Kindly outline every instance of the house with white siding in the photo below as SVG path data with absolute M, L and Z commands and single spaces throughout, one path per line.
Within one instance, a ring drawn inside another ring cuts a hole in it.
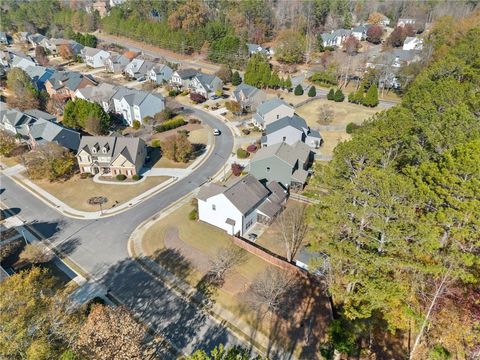
M 100 68 L 105 67 L 105 61 L 110 57 L 110 53 L 102 49 L 93 48 L 89 47 L 84 47 L 81 51 L 81 55 L 83 59 L 87 66 L 89 66 L 93 68 Z
M 218 91 L 222 91 L 223 87 L 223 83 L 221 79 L 214 75 L 205 74 L 198 72 L 192 80 L 190 85 L 192 92 L 196 93 L 203 96 L 207 99 L 212 96 Z
M 170 81 L 172 77 L 173 71 L 170 67 L 164 64 L 157 64 L 147 73 L 149 80 L 156 84 L 161 84 L 166 83 Z
M 113 111 L 114 108 L 112 99 L 113 95 L 117 92 L 120 87 L 118 86 L 106 83 L 101 83 L 97 86 L 87 86 L 83 88 L 76 90 L 74 97 L 86 100 L 101 105 L 105 112 Z
M 173 72 L 172 77 L 170 81 L 170 84 L 175 87 L 185 89 L 189 89 L 192 81 L 199 71 L 191 68 L 186 68 L 188 69 L 183 69 L 177 70 Z
M 223 186 L 213 183 L 208 183 L 201 187 L 197 196 L 198 204 L 198 212 L 199 220 L 208 223 L 224 230 L 231 235 L 238 235 L 242 236 L 258 222 L 267 223 L 271 222 L 282 210 L 287 198 L 287 193 L 277 182 L 270 182 L 265 186 L 250 174 L 239 179 L 229 187 Z
M 312 148 L 317 148 L 321 145 L 322 141 L 320 134 L 317 130 L 310 129 L 305 120 L 297 115 L 287 116 L 268 124 L 265 128 L 265 134 L 261 139 L 261 143 L 262 147 L 265 147 L 277 144 L 277 143 L 284 142 L 292 146 L 300 141 L 306 144 Z
M 165 98 L 157 93 L 150 93 L 145 91 L 120 87 L 112 97 L 113 105 L 113 112 L 121 116 L 128 125 L 132 126 L 134 121 L 136 120 L 142 123 L 144 118 L 148 116 L 151 117 L 165 109 Z
M 148 76 L 149 72 L 156 64 L 150 61 L 139 58 L 135 58 L 125 67 L 123 71 L 126 76 L 133 79 L 140 80 L 145 80 Z

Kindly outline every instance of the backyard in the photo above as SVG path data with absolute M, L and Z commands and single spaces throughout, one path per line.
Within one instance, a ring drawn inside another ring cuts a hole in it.
M 99 211 L 99 205 L 92 205 L 88 204 L 88 199 L 97 196 L 106 196 L 108 200 L 103 206 L 103 209 L 108 209 L 126 202 L 150 189 L 155 186 L 164 182 L 169 178 L 164 176 L 154 177 L 147 177 L 145 180 L 134 185 L 115 185 L 95 183 L 92 178 L 82 179 L 78 174 L 66 181 L 50 182 L 47 180 L 34 180 L 33 182 L 74 209 L 85 211 Z
M 319 130 L 324 141 L 320 149 L 321 154 L 326 155 L 332 155 L 334 149 L 339 142 L 351 139 L 350 135 L 345 132 L 346 125 L 352 122 L 357 124 L 361 124 L 366 120 L 383 109 L 379 108 L 369 108 L 345 102 L 335 102 L 324 99 L 316 99 L 300 107 L 296 108 L 296 113 L 305 119 L 307 123 L 311 128 L 315 128 Z M 324 107 L 332 111 L 333 115 L 328 124 L 324 124 L 320 123 L 320 113 Z
M 319 286 L 306 285 L 310 280 L 302 278 L 295 289 L 288 293 L 289 304 L 282 315 L 266 314 L 258 308 L 253 308 L 249 302 L 248 290 L 251 284 L 266 271 L 274 267 L 253 254 L 245 253 L 245 260 L 227 273 L 224 283 L 213 295 L 216 303 L 267 337 L 270 345 L 275 344 L 292 349 L 295 354 L 317 352 L 319 343 L 305 345 L 304 341 L 306 332 L 310 332 L 318 342 L 324 340 L 326 327 L 329 320 L 329 310 L 327 302 Z M 229 236 L 222 230 L 205 223 L 188 219 L 189 212 L 193 209 L 193 205 L 186 204 L 151 226 L 144 235 L 143 246 L 145 254 L 193 287 L 199 287 L 211 267 L 211 263 L 220 249 L 233 246 Z

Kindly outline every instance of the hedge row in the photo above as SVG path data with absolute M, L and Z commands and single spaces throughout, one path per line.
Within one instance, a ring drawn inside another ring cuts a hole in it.
M 164 122 L 155 128 L 157 132 L 164 132 L 173 129 L 177 128 L 186 124 L 188 123 L 182 118 L 175 118 Z

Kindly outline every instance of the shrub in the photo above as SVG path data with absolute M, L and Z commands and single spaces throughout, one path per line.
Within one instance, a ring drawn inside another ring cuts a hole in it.
M 327 95 L 327 99 L 330 100 L 334 100 L 335 94 L 335 90 L 332 88 L 331 88 L 328 93 Z
M 189 135 L 189 131 L 184 129 L 180 129 L 182 130 L 177 130 L 177 133 L 181 135 L 187 136 Z
M 232 85 L 237 86 L 241 84 L 242 80 L 238 71 L 235 71 L 232 76 Z
M 140 121 L 136 120 L 134 120 L 132 124 L 132 127 L 136 130 L 140 129 L 141 125 Z
M 183 90 L 185 91 L 182 91 L 180 95 L 183 96 L 187 96 L 189 93 L 189 91 L 187 90 Z
M 188 123 L 191 124 L 201 124 L 201 120 L 194 118 L 192 118 L 188 120 Z
M 295 88 L 294 91 L 294 95 L 298 96 L 303 95 L 304 91 L 301 85 L 302 84 L 298 84 Z
M 238 158 L 240 159 L 244 159 L 248 157 L 249 155 L 249 153 L 245 150 L 241 148 L 239 148 L 236 153 Z
M 256 151 L 257 150 L 257 146 L 254 144 L 252 144 L 247 147 L 247 152 L 252 153 Z
M 319 71 L 321 72 L 316 72 L 310 77 L 310 81 L 311 81 L 316 84 L 329 86 L 334 85 L 334 86 L 338 84 L 337 78 L 335 73 L 332 71 Z
M 210 106 L 208 104 L 204 104 L 203 106 L 205 109 L 209 109 Z
M 189 213 L 188 217 L 190 221 L 191 220 L 194 221 L 198 220 L 198 210 L 196 209 L 192 209 Z
M 199 94 L 195 93 L 190 93 L 190 98 L 193 102 L 199 104 L 197 103 L 202 103 L 206 101 L 206 98 L 203 96 Z
M 232 163 L 231 168 L 232 174 L 235 176 L 239 176 L 241 175 L 244 168 L 240 164 L 236 163 Z
M 81 179 L 85 179 L 89 178 L 89 175 L 91 174 L 87 173 L 81 173 L 80 176 Z
M 119 174 L 116 176 L 116 180 L 120 181 L 124 181 L 127 177 L 127 176 L 123 174 Z
M 315 97 L 316 95 L 316 90 L 315 86 L 311 86 L 309 89 L 308 93 L 308 97 Z
M 336 102 L 343 102 L 345 98 L 345 97 L 342 91 L 340 90 L 342 89 L 337 89 L 336 93 L 335 91 L 334 100 Z
M 347 123 L 346 130 L 347 134 L 351 134 L 357 129 L 361 127 L 361 126 L 355 123 L 351 122 L 348 125 Z
M 151 146 L 155 148 L 159 148 L 161 145 L 161 141 L 157 139 L 155 140 L 153 140 L 151 144 Z
M 179 117 L 164 122 L 154 129 L 158 132 L 164 132 L 173 129 L 177 128 L 186 124 L 185 120 L 181 117 Z
M 242 129 L 242 133 L 245 135 L 249 135 L 251 131 L 248 129 Z
M 136 174 L 132 176 L 132 179 L 135 181 L 137 181 L 141 179 L 141 176 L 137 174 Z
M 179 91 L 175 89 L 170 89 L 172 90 L 169 90 L 168 94 L 170 97 L 174 97 L 178 95 L 179 93 Z

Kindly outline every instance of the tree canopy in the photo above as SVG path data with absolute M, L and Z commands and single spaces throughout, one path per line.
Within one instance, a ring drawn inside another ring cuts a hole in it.
M 99 104 L 90 102 L 83 99 L 77 99 L 74 101 L 68 101 L 65 107 L 64 112 L 63 125 L 76 129 L 84 129 L 96 135 L 100 135 L 107 130 L 110 124 L 110 117 Z

